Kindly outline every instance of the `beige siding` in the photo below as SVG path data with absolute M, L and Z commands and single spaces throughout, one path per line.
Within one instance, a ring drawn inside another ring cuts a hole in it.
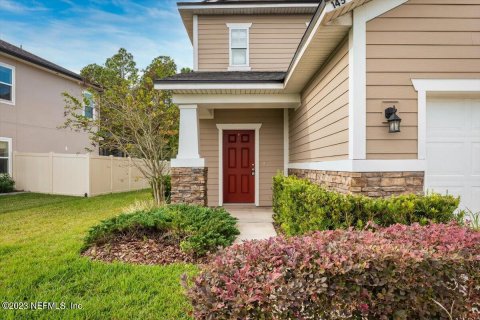
M 417 159 L 417 94 L 412 85 L 411 79 L 420 78 L 480 78 L 480 0 L 411 0 L 404 4 L 367 23 L 367 159 Z M 384 122 L 383 112 L 386 107 L 384 101 L 398 101 L 399 114 L 402 119 L 402 132 L 397 134 L 389 134 Z
M 27 152 L 85 153 L 85 148 L 90 146 L 88 134 L 75 132 L 70 130 L 61 130 L 57 128 L 65 122 L 64 113 L 65 103 L 61 93 L 67 92 L 80 97 L 82 90 L 81 86 L 75 82 L 53 74 L 22 62 L 0 55 L 0 62 L 10 65 L 15 67 L 15 105 L 0 103 L 0 137 L 8 137 L 13 139 L 13 151 Z
M 302 94 L 302 104 L 300 108 L 290 112 L 290 163 L 336 160 L 348 158 L 348 120 L 349 70 L 348 41 L 344 41 L 325 67 L 320 70 Z
M 199 71 L 227 71 L 229 64 L 229 30 L 226 23 L 252 23 L 250 30 L 250 65 L 253 71 L 286 71 L 306 29 L 306 22 L 310 22 L 311 16 L 307 15 L 296 15 L 274 16 L 270 15 L 256 16 L 199 16 L 198 23 L 198 41 L 199 47 L 198 51 Z
M 218 130 L 215 124 L 248 123 L 262 123 L 260 133 L 260 206 L 272 206 L 272 177 L 279 171 L 283 170 L 283 109 L 262 109 L 240 110 L 221 110 L 217 109 L 214 114 L 215 118 L 212 120 L 200 120 L 200 152 L 202 157 L 206 159 L 206 165 L 208 168 L 208 202 L 209 206 L 218 206 L 219 184 L 219 151 Z

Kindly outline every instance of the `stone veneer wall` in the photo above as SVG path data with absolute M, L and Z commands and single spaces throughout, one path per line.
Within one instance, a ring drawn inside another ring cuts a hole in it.
M 321 185 L 333 190 L 343 193 L 361 194 L 372 197 L 386 197 L 391 195 L 406 194 L 410 193 L 419 194 L 423 194 L 424 178 L 424 172 L 370 172 L 366 173 L 326 171 L 303 169 L 289 169 L 289 175 L 294 175 L 300 178 L 308 179 L 314 183 Z
M 208 168 L 193 168 L 183 167 L 181 168 L 171 168 L 171 203 L 182 203 L 206 206 L 207 204 L 207 180 Z

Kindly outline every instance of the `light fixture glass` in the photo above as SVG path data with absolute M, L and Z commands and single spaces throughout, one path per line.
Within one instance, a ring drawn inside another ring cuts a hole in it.
M 389 133 L 395 133 L 400 132 L 400 130 L 401 118 L 396 114 L 397 110 L 395 106 L 385 109 L 385 116 L 387 119 L 389 126 Z

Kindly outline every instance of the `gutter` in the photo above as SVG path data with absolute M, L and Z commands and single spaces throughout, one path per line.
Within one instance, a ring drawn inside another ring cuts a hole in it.
M 299 1 L 294 3 L 285 1 L 274 1 L 276 2 L 268 1 L 249 1 L 248 3 L 232 2 L 227 3 L 207 2 L 203 3 L 193 2 L 178 2 L 176 7 L 180 10 L 185 9 L 189 10 L 208 9 L 218 9 L 227 8 L 231 9 L 260 8 L 277 8 L 281 7 L 288 8 L 292 8 L 317 7 L 319 1 L 304 1 L 306 2 Z

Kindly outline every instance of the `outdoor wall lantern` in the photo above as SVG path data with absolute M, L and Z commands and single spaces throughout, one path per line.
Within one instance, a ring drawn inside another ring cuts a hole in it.
M 395 133 L 400 132 L 400 128 L 401 118 L 396 114 L 397 110 L 395 106 L 384 109 L 386 110 L 385 111 L 385 116 L 387 119 L 389 126 L 389 133 Z

